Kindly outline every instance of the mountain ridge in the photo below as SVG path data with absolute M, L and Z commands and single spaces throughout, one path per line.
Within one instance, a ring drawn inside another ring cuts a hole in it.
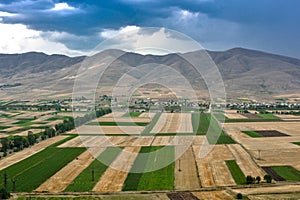
M 300 83 L 300 59 L 255 50 L 240 48 L 234 48 L 224 51 L 206 51 L 218 67 L 224 81 L 226 90 L 229 98 L 245 97 L 259 99 L 271 99 L 279 95 L 299 93 Z M 39 91 L 31 97 L 38 97 L 40 96 L 47 97 L 70 95 L 72 92 L 72 87 L 78 71 L 86 56 L 71 57 L 57 54 L 48 55 L 41 52 L 30 52 L 21 54 L 0 54 L 0 84 L 3 85 L 7 84 L 12 85 L 16 83 L 20 83 L 19 87 L 0 89 L 1 96 L 6 95 L 11 95 L 15 98 L 25 98 L 26 96 L 23 91 Z M 202 81 L 200 77 L 196 76 L 194 72 L 187 62 L 179 55 L 190 55 L 196 59 L 199 53 L 198 51 L 180 54 L 154 55 L 143 55 L 136 53 L 110 49 L 99 53 L 99 63 L 104 62 L 109 58 L 119 58 L 111 64 L 115 70 L 108 70 L 108 77 L 106 81 L 113 81 L 123 73 L 135 67 L 152 63 L 156 63 L 169 66 L 179 71 L 190 80 L 194 84 Z M 206 89 L 205 83 L 201 83 L 197 88 L 202 91 Z

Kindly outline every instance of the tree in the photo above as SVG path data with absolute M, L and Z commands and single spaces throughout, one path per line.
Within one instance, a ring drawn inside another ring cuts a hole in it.
M 254 180 L 255 179 L 251 176 L 247 176 L 246 179 L 246 183 L 248 184 L 252 184 Z
M 34 145 L 36 143 L 36 139 L 32 131 L 28 131 L 28 135 L 27 136 L 29 144 L 30 145 Z
M 267 183 L 271 183 L 272 181 L 272 176 L 268 174 L 267 173 L 264 177 L 264 181 L 265 179 Z
M 4 152 L 8 151 L 6 150 L 9 149 L 9 140 L 6 138 L 1 138 L 2 150 Z
M 243 195 L 240 193 L 237 194 L 237 199 L 243 199 Z
M 256 178 L 257 183 L 259 184 L 261 180 L 261 178 L 262 177 L 258 176 Z

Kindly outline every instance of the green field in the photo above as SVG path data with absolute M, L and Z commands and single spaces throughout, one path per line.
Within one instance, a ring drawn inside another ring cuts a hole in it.
M 4 171 L 8 176 L 8 190 L 12 192 L 12 186 L 11 179 L 16 179 L 16 191 L 21 192 L 31 192 L 48 179 L 67 164 L 76 158 L 80 154 L 85 151 L 85 148 L 46 148 L 46 149 L 36 154 L 5 169 L 0 171 L 1 179 L 3 180 Z M 3 182 L 1 181 L 0 183 L 3 188 Z
M 241 131 L 251 137 L 255 137 L 253 138 L 259 137 L 263 137 L 263 136 L 253 131 Z
M 300 181 L 300 172 L 291 166 L 272 166 L 271 168 L 280 176 L 286 180 L 289 181 Z
M 218 121 L 216 119 L 212 118 L 211 114 L 201 113 L 196 113 L 192 114 L 192 122 L 193 130 L 196 135 L 206 135 L 207 138 L 210 144 L 234 144 L 235 142 L 232 138 L 225 133 L 219 125 Z M 208 129 L 209 131 L 209 126 L 211 126 L 211 131 L 209 135 L 207 135 Z M 220 133 L 220 135 L 217 134 Z
M 231 173 L 231 174 L 237 185 L 245 184 L 245 180 L 246 180 L 245 176 L 238 165 L 235 160 L 226 160 L 226 164 Z
M 300 142 L 294 142 L 292 143 L 300 146 Z
M 12 126 L 0 126 L 0 130 L 3 130 L 11 127 Z
M 141 112 L 129 112 L 131 113 L 126 113 L 122 116 L 125 117 L 138 117 L 143 113 Z
M 63 139 L 47 147 L 56 147 L 74 138 L 78 136 L 79 135 L 69 135 L 69 137 Z
M 49 118 L 45 121 L 53 121 L 60 120 L 64 120 L 70 118 L 67 116 L 57 116 Z
M 158 147 L 152 146 L 150 147 L 142 147 L 140 153 L 137 157 L 131 170 L 133 172 L 146 172 L 144 173 L 129 173 L 125 181 L 123 188 L 124 191 L 133 190 L 173 190 L 174 188 L 174 146 Z M 151 169 L 157 168 L 159 169 L 155 171 L 151 171 Z M 168 163 L 172 164 L 167 165 Z M 163 167 L 164 165 L 168 166 Z
M 280 120 L 280 118 L 272 114 L 256 114 L 259 116 L 265 119 L 271 119 L 276 120 Z
M 97 125 L 104 126 L 146 126 L 149 124 L 146 122 L 92 122 L 85 124 L 88 125 L 94 125 L 99 126 Z
M 73 183 L 68 186 L 65 191 L 71 192 L 82 192 L 91 191 L 102 175 L 106 170 L 108 167 L 99 160 L 103 161 L 108 164 L 112 163 L 122 150 L 122 148 L 112 147 L 107 147 L 104 152 L 101 153 L 99 157 L 95 160 L 78 176 L 76 178 Z M 92 171 L 94 168 L 94 176 L 95 180 L 93 182 L 92 179 Z
M 283 121 L 279 118 L 272 118 L 274 119 L 267 118 L 263 118 L 249 119 L 245 118 L 241 119 L 229 119 L 229 118 L 225 120 L 225 123 L 229 123 L 244 122 L 270 122 Z
M 145 128 L 142 133 L 142 135 L 149 135 L 151 131 L 156 124 L 160 117 L 162 113 L 156 113 L 154 117 L 153 117 L 151 121 Z

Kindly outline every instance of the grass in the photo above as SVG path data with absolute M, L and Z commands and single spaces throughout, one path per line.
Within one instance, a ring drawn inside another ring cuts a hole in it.
M 146 126 L 149 124 L 146 122 L 92 122 L 85 124 L 88 125 L 94 125 L 99 126 L 97 125 L 104 126 Z
M 5 171 L 10 179 L 15 178 L 16 180 L 16 191 L 21 192 L 31 192 L 48 179 L 67 164 L 76 158 L 80 154 L 85 151 L 85 148 L 46 148 L 46 149 L 32 156 L 9 167 L 5 169 L 0 172 L 2 178 Z M 8 185 L 8 190 L 11 191 L 12 189 L 12 184 L 9 180 Z
M 256 114 L 259 116 L 265 119 L 278 120 L 280 120 L 280 118 L 272 114 Z
M 108 167 L 100 161 L 104 161 L 107 164 L 109 164 L 113 162 L 113 161 L 119 154 L 122 150 L 121 148 L 113 147 L 107 147 L 104 152 L 102 152 L 98 158 L 98 159 L 94 160 L 81 174 L 76 177 L 72 184 L 71 184 L 67 187 L 65 191 L 71 192 L 84 192 L 91 191 L 102 175 L 106 170 Z M 93 168 L 94 170 L 94 175 L 95 181 L 92 181 L 92 173 L 91 175 Z
M 237 185 L 240 185 L 245 184 L 245 180 L 246 180 L 245 176 L 238 165 L 235 160 L 227 160 L 225 161 L 228 168 L 231 173 L 231 174 Z
M 126 113 L 122 116 L 125 117 L 138 117 L 143 113 L 141 112 L 129 112 L 131 113 Z
M 259 137 L 263 137 L 263 136 L 253 131 L 241 131 L 251 137 L 255 138 Z
M 272 166 L 271 168 L 280 176 L 286 180 L 289 181 L 300 181 L 300 172 L 291 166 Z
M 212 118 L 211 114 L 203 113 L 195 113 L 193 114 L 192 115 L 192 122 L 193 130 L 196 135 L 206 135 L 207 138 L 210 144 L 234 144 L 235 142 L 232 138 L 223 131 L 218 122 L 216 119 Z M 211 126 L 211 131 L 207 134 L 209 130 L 209 126 Z
M 153 117 L 151 121 L 145 128 L 142 133 L 142 135 L 151 135 L 150 133 L 153 128 L 156 124 L 160 117 L 162 113 L 156 113 L 154 117 Z
M 123 190 L 173 190 L 174 188 L 174 147 L 170 146 L 160 147 L 152 146 L 150 147 L 142 147 L 142 148 L 133 165 L 131 171 L 128 175 L 123 186 Z M 132 173 L 134 172 L 146 172 L 144 173 Z M 151 170 L 157 168 L 159 169 L 155 171 Z

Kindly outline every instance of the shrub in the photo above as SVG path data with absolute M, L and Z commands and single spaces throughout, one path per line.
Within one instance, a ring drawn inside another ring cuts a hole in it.
M 5 188 L 1 188 L 0 191 L 0 199 L 9 199 L 10 198 L 10 194 Z
M 243 199 L 243 195 L 240 193 L 237 194 L 237 199 Z

